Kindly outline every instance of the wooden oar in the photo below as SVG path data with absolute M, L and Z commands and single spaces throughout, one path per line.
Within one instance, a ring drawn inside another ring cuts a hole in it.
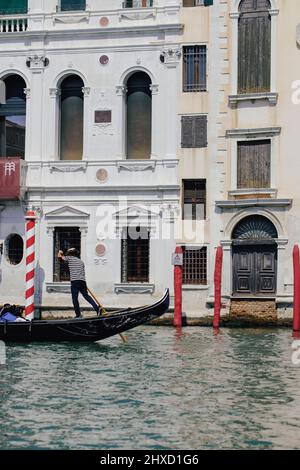
M 107 316 L 108 314 L 106 310 L 99 301 L 96 297 L 94 293 L 88 288 L 88 291 L 89 293 L 101 309 L 104 316 Z M 119 335 L 125 344 L 126 342 L 127 344 L 128 340 L 126 336 L 125 336 L 121 333 L 119 333 Z

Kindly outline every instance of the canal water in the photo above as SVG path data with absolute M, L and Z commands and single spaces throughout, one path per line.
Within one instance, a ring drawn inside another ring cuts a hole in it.
M 181 334 L 170 327 L 143 326 L 128 333 L 129 343 L 125 346 L 117 336 L 98 344 L 51 344 L 7 345 L 7 364 L 0 367 L 0 449 L 122 449 L 299 449 L 300 435 L 300 366 L 292 363 L 292 341 L 290 329 L 224 329 L 216 336 L 210 328 L 194 327 L 183 329 Z

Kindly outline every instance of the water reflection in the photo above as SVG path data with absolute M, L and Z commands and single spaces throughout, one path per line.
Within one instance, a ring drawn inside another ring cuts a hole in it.
M 210 328 L 141 327 L 129 333 L 129 343 L 123 346 L 118 337 L 96 344 L 10 345 L 7 349 L 7 367 L 0 370 L 0 385 L 1 391 L 0 418 L 1 422 L 0 445 L 1 449 L 18 448 L 92 448 L 105 449 L 118 448 L 169 449 L 242 448 L 298 448 L 299 424 L 295 416 L 300 404 L 299 369 L 291 364 L 291 335 L 289 330 L 236 330 L 222 329 L 216 336 Z

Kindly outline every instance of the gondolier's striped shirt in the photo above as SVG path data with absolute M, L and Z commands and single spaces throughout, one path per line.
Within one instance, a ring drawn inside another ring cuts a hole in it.
M 75 281 L 79 280 L 82 281 L 86 281 L 85 274 L 85 268 L 84 264 L 82 260 L 74 256 L 67 256 L 63 259 L 67 262 L 69 268 L 70 274 L 70 279 L 71 281 Z

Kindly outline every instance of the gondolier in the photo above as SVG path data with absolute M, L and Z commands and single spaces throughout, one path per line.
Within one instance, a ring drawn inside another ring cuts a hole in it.
M 64 256 L 63 250 L 59 250 L 58 254 L 58 258 L 67 263 L 69 270 L 70 274 L 71 288 L 72 299 L 76 316 L 76 318 L 81 318 L 81 313 L 78 298 L 80 292 L 85 299 L 94 309 L 96 311 L 97 315 L 101 315 L 101 309 L 95 302 L 88 292 L 86 281 L 85 272 L 85 267 L 83 261 L 80 259 L 78 250 L 74 248 L 70 248 Z

